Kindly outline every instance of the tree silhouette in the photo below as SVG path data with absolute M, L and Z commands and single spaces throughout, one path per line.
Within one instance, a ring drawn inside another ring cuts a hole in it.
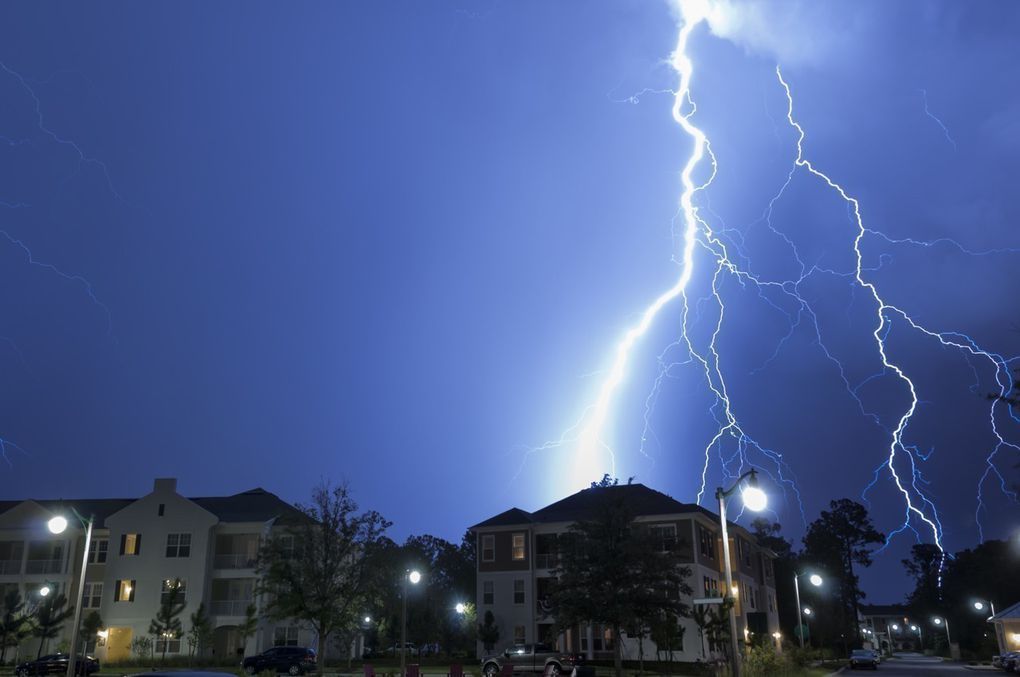
M 163 648 L 160 659 L 165 662 L 169 641 L 174 638 L 180 638 L 182 633 L 182 625 L 179 617 L 185 608 L 186 604 L 181 593 L 182 583 L 180 578 L 166 581 L 167 588 L 162 597 L 161 604 L 155 618 L 150 622 L 149 633 L 156 637 L 157 641 L 163 641 Z
M 25 611 L 25 603 L 18 589 L 12 589 L 5 594 L 2 604 L 2 615 L 0 615 L 0 665 L 4 662 L 7 648 L 18 646 L 23 640 L 32 634 L 32 619 Z
M 32 630 L 32 634 L 40 639 L 37 659 L 41 656 L 48 641 L 58 636 L 65 621 L 73 615 L 74 610 L 68 606 L 66 596 L 62 593 L 52 593 L 45 597 L 36 610 L 34 617 L 34 624 Z

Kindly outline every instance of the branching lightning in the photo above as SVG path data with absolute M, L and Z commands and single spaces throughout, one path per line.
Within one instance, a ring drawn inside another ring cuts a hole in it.
M 842 185 L 818 168 L 805 154 L 805 131 L 794 115 L 794 96 L 778 65 L 774 72 L 786 100 L 785 122 L 796 135 L 796 154 L 784 181 L 752 227 L 760 224 L 788 249 L 799 270 L 792 279 L 768 279 L 757 273 L 745 248 L 745 230 L 727 227 L 711 208 L 706 190 L 716 177 L 717 161 L 708 138 L 693 121 L 697 109 L 690 89 L 694 67 L 686 49 L 693 30 L 707 18 L 709 9 L 705 2 L 681 2 L 684 16 L 671 62 L 680 80 L 675 90 L 647 89 L 618 102 L 638 103 L 643 94 L 673 94 L 672 117 L 693 144 L 680 176 L 681 191 L 674 233 L 679 271 L 676 282 L 641 311 L 639 321 L 626 331 L 612 353 L 611 365 L 594 398 L 576 423 L 559 437 L 538 450 L 574 443 L 574 478 L 594 478 L 606 467 L 615 475 L 616 457 L 605 435 L 610 413 L 637 346 L 669 303 L 680 303 L 680 335 L 658 355 L 659 373 L 647 397 L 639 452 L 653 460 L 649 447 L 658 440 L 650 420 L 664 385 L 680 368 L 697 365 L 714 400 L 708 412 L 718 425 L 703 450 L 698 503 L 705 497 L 710 468 L 716 464 L 725 478 L 735 477 L 750 464 L 764 468 L 784 491 L 792 492 L 806 521 L 795 478 L 781 453 L 758 442 L 741 424 L 732 404 L 718 341 L 728 311 L 721 288 L 724 278 L 755 291 L 762 302 L 786 318 L 789 328 L 772 353 L 755 371 L 767 369 L 799 328 L 806 327 L 822 356 L 828 361 L 862 416 L 886 435 L 889 443 L 861 497 L 868 502 L 868 492 L 884 477 L 889 478 L 903 502 L 903 520 L 887 537 L 886 546 L 899 533 L 910 532 L 919 540 L 930 539 L 944 553 L 942 520 L 921 466 L 935 455 L 935 448 L 923 450 L 910 442 L 910 426 L 922 402 L 916 383 L 901 360 L 892 355 L 888 340 L 893 330 L 934 342 L 961 355 L 981 382 L 977 364 L 990 367 L 1001 399 L 991 399 L 988 418 L 994 441 L 985 458 L 984 471 L 978 483 L 975 517 L 982 540 L 985 485 L 995 480 L 1004 495 L 1018 501 L 994 462 L 1005 449 L 1020 452 L 1018 445 L 1006 439 L 998 424 L 1003 410 L 1017 424 L 1020 418 L 1003 399 L 1012 393 L 1011 372 L 1019 358 L 1007 358 L 983 346 L 963 332 L 930 329 L 903 308 L 888 301 L 873 278 L 875 272 L 892 261 L 892 254 L 880 253 L 874 263 L 867 263 L 863 247 L 865 240 L 898 247 L 949 248 L 969 257 L 1020 253 L 1020 248 L 971 249 L 950 238 L 920 239 L 909 237 L 894 238 L 865 225 L 861 203 Z M 806 262 L 794 239 L 773 222 L 775 210 L 797 173 L 807 174 L 845 202 L 849 225 L 847 254 L 854 264 L 844 271 Z M 800 290 L 805 283 L 816 275 L 842 279 L 852 292 L 863 290 L 873 322 L 871 346 L 882 368 L 858 383 L 852 382 L 846 367 L 825 344 L 818 315 Z M 862 391 L 866 385 L 885 381 L 891 376 L 910 400 L 888 425 L 866 406 Z M 708 255 L 709 292 L 701 298 L 690 299 L 689 290 L 698 251 Z M 689 328 L 709 312 L 712 332 L 706 341 L 696 341 Z M 955 150 L 956 144 L 945 125 L 929 111 L 924 89 L 924 114 L 936 121 Z M 707 219 L 721 224 L 715 230 Z M 699 182 L 696 173 L 708 175 Z

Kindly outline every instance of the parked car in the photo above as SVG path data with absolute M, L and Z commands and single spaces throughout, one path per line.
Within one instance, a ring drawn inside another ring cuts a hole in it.
M 416 646 L 413 642 L 405 642 L 403 645 L 403 652 L 408 654 L 417 655 L 419 652 Z M 398 655 L 402 652 L 400 643 L 389 646 L 386 650 L 387 655 Z
M 1016 672 L 1020 667 L 1020 652 L 1012 651 L 1014 652 L 1006 652 L 997 657 L 993 658 L 993 665 L 997 664 L 995 658 L 998 658 L 998 667 L 1008 672 Z
M 274 647 L 254 656 L 245 657 L 241 664 L 242 669 L 249 675 L 253 675 L 263 671 L 270 670 L 295 676 L 315 671 L 317 666 L 316 652 L 310 649 L 302 647 Z
M 875 659 L 876 664 L 881 664 L 882 659 L 882 655 L 881 651 L 875 649 L 871 649 L 872 653 Z
M 492 677 L 498 673 L 504 665 L 512 665 L 514 672 L 528 672 L 539 673 L 552 677 L 557 677 L 561 675 L 569 675 L 582 661 L 582 657 L 577 654 L 570 654 L 557 651 L 552 645 L 540 644 L 532 644 L 518 645 L 507 649 L 501 654 L 490 655 L 482 659 L 482 672 L 485 677 Z
M 20 663 L 15 668 L 15 674 L 19 677 L 27 677 L 31 675 L 66 674 L 68 667 L 69 658 L 67 654 L 53 654 L 40 657 L 36 660 Z M 98 660 L 87 655 L 84 659 L 78 658 L 75 663 L 75 674 L 86 676 L 99 671 L 100 667 Z
M 873 650 L 867 649 L 856 649 L 851 652 L 849 663 L 850 669 L 867 668 L 877 670 L 878 665 Z

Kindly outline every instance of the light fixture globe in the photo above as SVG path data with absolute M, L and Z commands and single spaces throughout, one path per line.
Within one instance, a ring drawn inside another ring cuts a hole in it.
M 934 617 L 936 618 L 933 618 L 933 623 L 936 625 L 941 625 L 942 623 L 942 619 L 938 617 Z
M 411 570 L 408 575 L 408 580 L 413 584 L 418 584 L 422 577 L 420 572 L 416 570 Z
M 767 496 L 763 490 L 756 486 L 748 486 L 742 489 L 741 494 L 743 501 L 745 507 L 753 512 L 759 512 L 763 510 L 767 507 Z
M 59 534 L 64 532 L 68 526 L 68 522 L 66 518 L 60 515 L 57 515 L 50 519 L 47 524 L 49 531 L 54 534 Z
M 363 620 L 365 624 L 370 624 L 371 622 L 371 617 L 366 615 Z
M 455 609 L 458 614 L 462 614 L 465 613 L 466 609 L 465 605 L 462 603 L 457 603 L 455 607 Z
M 38 591 L 41 597 L 46 597 L 50 594 L 51 590 L 49 585 L 42 585 Z
M 803 610 L 804 615 L 810 616 L 813 612 L 811 608 L 805 607 Z
M 817 574 L 810 574 L 809 580 L 811 584 L 817 587 L 822 585 L 823 581 L 822 577 Z
M 984 609 L 984 603 L 980 601 L 977 601 L 973 602 L 973 607 L 978 611 L 980 611 Z

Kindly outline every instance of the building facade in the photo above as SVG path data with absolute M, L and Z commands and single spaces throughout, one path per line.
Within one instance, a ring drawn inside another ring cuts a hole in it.
M 678 548 L 692 573 L 687 582 L 693 592 L 691 599 L 723 597 L 725 578 L 718 516 L 699 506 L 680 502 L 638 483 L 599 489 L 587 489 L 532 513 L 513 508 L 471 527 L 477 541 L 477 614 L 480 622 L 490 610 L 500 631 L 499 649 L 515 645 L 541 642 L 556 645 L 559 650 L 584 654 L 590 659 L 612 656 L 615 641 L 621 641 L 624 660 L 656 657 L 655 643 L 622 634 L 621 638 L 613 638 L 611 629 L 585 625 L 559 632 L 546 597 L 558 562 L 557 540 L 574 522 L 590 517 L 597 491 L 621 492 L 639 521 L 649 526 L 674 548 Z M 739 639 L 746 640 L 761 632 L 774 639 L 779 630 L 773 561 L 775 554 L 757 546 L 753 536 L 737 524 L 728 524 Z M 713 657 L 706 640 L 700 639 L 698 625 L 689 617 L 679 621 L 684 628 L 682 650 L 672 652 L 674 661 L 694 661 Z M 479 656 L 485 650 L 479 641 Z
M 275 645 L 314 646 L 314 634 L 294 622 L 277 623 L 260 617 L 257 633 L 243 645 L 236 628 L 244 621 L 247 606 L 261 602 L 256 594 L 256 561 L 261 541 L 271 535 L 282 535 L 288 526 L 306 518 L 296 508 L 260 488 L 228 497 L 186 498 L 178 493 L 175 479 L 156 479 L 151 493 L 136 499 L 33 500 L 0 502 L 0 593 L 16 587 L 31 608 L 39 603 L 42 585 L 67 595 L 70 605 L 82 594 L 82 617 L 98 611 L 104 623 L 99 637 L 85 638 L 100 661 L 117 661 L 132 657 L 132 640 L 148 634 L 149 627 L 170 587 L 178 584 L 186 606 L 180 617 L 185 633 L 190 626 L 189 618 L 203 602 L 214 629 L 214 640 L 205 653 L 224 658 L 259 651 Z M 85 533 L 74 513 L 95 520 L 83 589 L 78 591 Z M 185 637 L 156 638 L 155 653 L 162 653 L 164 640 L 168 655 L 189 654 Z M 67 517 L 70 527 L 59 536 L 48 532 L 47 521 L 56 514 Z M 69 641 L 71 621 L 64 623 L 63 636 L 49 642 L 45 650 L 52 653 Z M 39 647 L 39 639 L 29 639 L 17 651 L 34 657 Z

